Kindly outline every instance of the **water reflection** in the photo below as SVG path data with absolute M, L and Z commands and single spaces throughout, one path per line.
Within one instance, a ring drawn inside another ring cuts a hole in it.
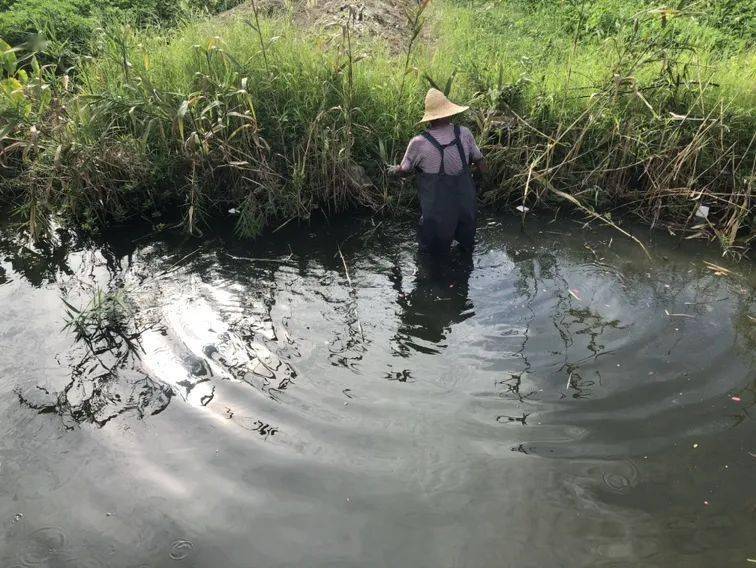
M 73 275 L 69 262 L 75 241 L 68 231 L 57 231 L 53 238 L 32 244 L 27 241 L 17 239 L 9 226 L 3 224 L 0 219 L 0 258 L 9 264 L 11 270 L 26 279 L 31 285 L 36 287 L 51 283 L 55 283 L 58 278 Z M 0 285 L 4 280 L 5 269 L 0 267 Z
M 472 256 L 461 254 L 445 258 L 436 258 L 419 254 L 413 288 L 409 293 L 405 293 L 400 286 L 397 300 L 400 324 L 392 340 L 392 349 L 395 354 L 402 357 L 409 357 L 413 351 L 429 354 L 438 353 L 443 347 L 453 325 L 464 321 L 474 316 L 474 307 L 469 297 L 469 279 L 473 269 Z
M 55 390 L 39 385 L 27 391 L 15 390 L 21 404 L 42 414 L 54 413 L 59 416 L 65 428 L 72 429 L 78 424 L 87 423 L 102 427 L 118 416 L 133 410 L 139 418 L 160 413 L 168 406 L 174 393 L 170 386 L 155 380 L 140 370 L 139 362 L 142 349 L 140 340 L 147 327 L 139 328 L 131 317 L 132 313 L 119 313 L 121 300 L 113 293 L 105 293 L 97 289 L 87 307 L 77 308 L 64 298 L 62 302 L 67 306 L 69 320 L 65 327 L 74 331 L 74 345 L 65 353 L 58 355 L 59 363 L 68 368 L 69 379 L 61 389 Z
M 412 228 L 372 229 L 358 246 L 359 222 L 338 231 L 320 227 L 316 239 L 299 230 L 254 242 L 187 242 L 171 237 L 134 242 L 133 235 L 112 244 L 68 243 L 67 257 L 48 266 L 5 238 L 0 293 L 5 317 L 0 320 L 0 434 L 0 517 L 10 519 L 23 512 L 13 531 L 0 532 L 0 566 L 15 566 L 32 545 L 37 564 L 58 563 L 57 533 L 43 527 L 64 526 L 71 566 L 90 566 L 89 556 L 112 566 L 158 566 L 182 558 L 199 566 L 310 565 L 444 566 L 450 561 L 471 566 L 639 565 L 651 559 L 660 565 L 681 565 L 690 559 L 680 543 L 694 540 L 703 565 L 731 565 L 750 554 L 752 517 L 747 500 L 754 463 L 754 295 L 748 277 L 718 277 L 703 267 L 699 257 L 662 241 L 657 248 L 670 262 L 652 262 L 600 232 L 552 239 L 495 221 L 483 232 L 474 264 L 458 256 L 445 265 L 415 261 Z M 60 293 L 76 306 L 85 305 L 94 285 L 110 292 L 121 290 L 132 310 L 125 324 L 91 328 L 74 343 L 75 332 L 59 333 L 65 310 Z M 727 531 L 714 532 L 708 519 L 727 519 Z M 215 524 L 218 513 L 234 522 Z M 567 227 L 543 223 L 545 231 Z

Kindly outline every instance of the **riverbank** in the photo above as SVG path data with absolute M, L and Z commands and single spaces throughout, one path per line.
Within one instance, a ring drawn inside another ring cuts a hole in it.
M 24 53 L 7 54 L 0 110 L 4 199 L 14 202 L 32 235 L 43 234 L 52 215 L 87 229 L 140 217 L 158 220 L 180 209 L 184 228 L 196 233 L 221 212 L 237 211 L 234 221 L 240 236 L 254 236 L 267 226 L 310 217 L 317 209 L 329 214 L 364 205 L 382 216 L 407 206 L 414 191 L 386 178 L 384 164 L 396 162 L 417 127 L 424 91 L 433 83 L 472 107 L 468 120 L 492 166 L 482 199 L 499 207 L 578 207 L 611 223 L 623 212 L 686 236 L 717 239 L 729 252 L 744 252 L 753 234 L 754 124 L 754 52 L 736 14 L 661 10 L 645 2 L 600 2 L 582 10 L 553 3 L 509 2 L 498 5 L 475 1 L 442 0 L 409 7 L 394 43 L 375 33 L 359 33 L 364 13 L 350 7 L 330 26 L 303 27 L 293 4 L 282 10 L 239 10 L 240 17 L 207 18 L 169 30 L 110 29 L 103 33 L 96 56 L 80 59 L 73 70 L 35 66 L 32 58 L 12 65 Z

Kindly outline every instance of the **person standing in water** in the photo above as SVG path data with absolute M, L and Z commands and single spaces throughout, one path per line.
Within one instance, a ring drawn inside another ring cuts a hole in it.
M 441 91 L 431 88 L 425 97 L 425 113 L 420 122 L 429 124 L 428 129 L 410 141 L 401 164 L 389 168 L 389 174 L 405 177 L 417 173 L 421 214 L 418 236 L 420 251 L 441 256 L 448 253 L 453 240 L 457 241 L 462 250 L 469 253 L 473 251 L 476 228 L 476 190 L 471 173 L 471 167 L 475 166 L 481 172 L 485 171 L 484 158 L 469 129 L 452 123 L 450 118 L 465 111 L 470 107 L 453 104 Z

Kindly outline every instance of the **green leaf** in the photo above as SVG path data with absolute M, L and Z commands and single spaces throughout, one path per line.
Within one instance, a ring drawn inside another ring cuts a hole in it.
M 17 60 L 15 51 L 8 43 L 1 39 L 0 40 L 0 66 L 8 76 L 14 76 L 16 69 L 16 64 Z

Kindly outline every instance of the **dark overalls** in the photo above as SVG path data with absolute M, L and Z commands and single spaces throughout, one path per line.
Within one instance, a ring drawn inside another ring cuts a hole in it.
M 423 135 L 441 154 L 441 163 L 439 172 L 435 174 L 422 172 L 418 175 L 419 193 L 421 212 L 419 239 L 420 251 L 438 255 L 448 254 L 453 239 L 457 241 L 462 249 L 469 253 L 473 251 L 476 226 L 476 191 L 460 138 L 460 129 L 455 124 L 453 141 L 442 146 L 427 130 Z M 443 156 L 444 149 L 456 144 L 464 168 L 459 174 L 451 175 L 445 173 Z

